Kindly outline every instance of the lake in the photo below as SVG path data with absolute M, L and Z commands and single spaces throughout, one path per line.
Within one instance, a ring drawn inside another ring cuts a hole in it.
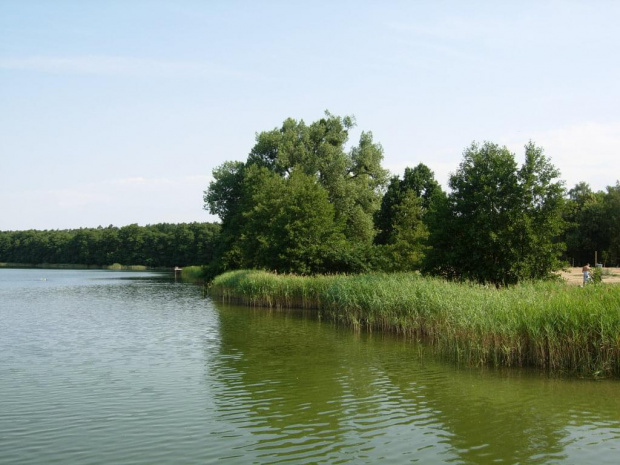
M 435 357 L 420 344 L 391 335 L 356 333 L 297 311 L 274 311 L 222 305 L 204 297 L 201 286 L 177 281 L 168 273 L 89 270 L 0 269 L 0 464 L 53 464 L 284 463 L 564 463 L 617 463 L 620 450 L 620 381 L 552 378 L 535 370 L 464 368 Z

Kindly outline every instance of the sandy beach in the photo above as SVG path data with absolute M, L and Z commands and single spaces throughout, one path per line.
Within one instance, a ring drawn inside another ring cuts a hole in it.
M 583 281 L 582 268 L 580 267 L 573 267 L 566 270 L 567 271 L 562 271 L 561 274 L 562 278 L 572 285 L 581 285 Z M 610 284 L 620 284 L 620 268 L 604 268 L 603 283 Z

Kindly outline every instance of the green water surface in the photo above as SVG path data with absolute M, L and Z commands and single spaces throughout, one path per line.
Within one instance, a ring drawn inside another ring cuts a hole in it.
M 519 370 L 472 369 L 434 358 L 424 346 L 392 336 L 354 332 L 294 311 L 273 311 L 221 305 L 205 298 L 199 286 L 175 281 L 173 275 L 143 272 L 0 269 L 0 464 L 50 463 L 69 464 L 265 463 L 541 463 L 617 463 L 620 450 L 620 383 L 612 380 L 600 381 L 550 378 L 543 373 Z

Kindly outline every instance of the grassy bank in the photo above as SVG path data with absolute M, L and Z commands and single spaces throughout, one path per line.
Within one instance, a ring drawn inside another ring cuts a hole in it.
M 369 275 L 300 277 L 255 271 L 234 271 L 217 276 L 209 292 L 216 298 L 255 306 L 313 308 L 322 317 L 357 328 L 386 330 L 426 340 L 441 354 L 467 364 L 506 366 L 531 366 L 547 369 L 555 373 L 570 373 L 588 376 L 620 376 L 620 286 L 605 285 L 582 288 L 556 283 L 532 283 L 500 290 L 472 284 L 459 284 L 421 277 L 415 274 L 373 274 Z
M 201 266 L 186 266 L 180 271 L 180 275 L 181 279 L 191 281 L 203 281 L 204 279 L 203 271 Z

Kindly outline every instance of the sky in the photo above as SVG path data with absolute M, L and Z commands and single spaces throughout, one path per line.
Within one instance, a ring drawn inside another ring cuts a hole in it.
M 0 230 L 61 229 L 115 225 L 218 221 L 203 208 L 203 191 L 208 187 L 213 169 L 228 160 L 245 161 L 258 133 L 279 127 L 289 117 L 310 123 L 321 118 L 326 110 L 338 116 L 353 115 L 358 123 L 348 142 L 356 145 L 361 131 L 370 131 L 384 149 L 383 166 L 401 177 L 406 167 L 426 163 L 446 190 L 450 173 L 458 169 L 464 149 L 474 142 L 488 141 L 507 146 L 522 163 L 525 144 L 530 140 L 542 147 L 569 188 L 582 181 L 600 191 L 620 178 L 620 2 L 611 0 L 571 1 L 370 1 L 98 0 L 0 0 Z

